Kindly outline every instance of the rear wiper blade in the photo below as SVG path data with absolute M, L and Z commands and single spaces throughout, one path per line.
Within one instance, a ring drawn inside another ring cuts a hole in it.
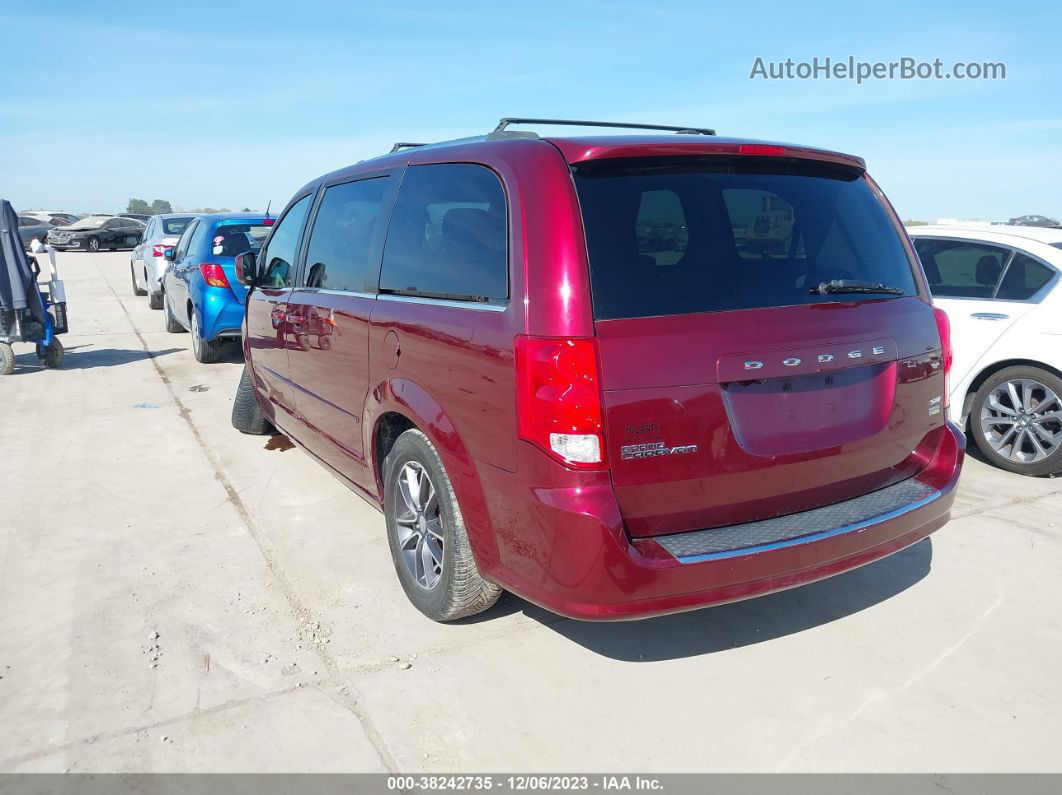
M 846 293 L 881 294 L 899 296 L 906 295 L 902 288 L 893 287 L 880 283 L 843 280 L 834 279 L 828 282 L 823 282 L 810 290 L 810 294 L 824 295 Z

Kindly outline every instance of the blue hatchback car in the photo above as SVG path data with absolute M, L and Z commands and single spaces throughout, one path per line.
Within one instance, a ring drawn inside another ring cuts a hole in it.
M 174 247 L 166 250 L 166 257 L 170 262 L 162 278 L 163 306 L 166 330 L 175 333 L 187 330 L 191 333 L 193 352 L 197 361 L 208 364 L 219 359 L 223 343 L 240 339 L 247 287 L 235 278 L 235 255 L 246 252 L 258 253 L 275 220 L 262 215 L 241 212 L 197 216 L 188 226 Z

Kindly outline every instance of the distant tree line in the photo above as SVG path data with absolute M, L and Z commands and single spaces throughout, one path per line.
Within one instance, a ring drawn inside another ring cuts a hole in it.
M 135 198 L 131 198 L 128 202 L 126 212 L 131 213 L 153 215 L 172 212 L 172 207 L 169 201 L 160 199 L 156 199 L 150 204 L 143 199 Z
M 154 215 L 174 212 L 170 201 L 158 199 L 149 204 L 145 200 L 137 198 L 130 198 L 125 212 L 130 213 Z M 200 207 L 187 210 L 187 212 L 199 214 L 207 214 L 223 212 L 230 212 L 229 208 Z M 251 209 L 245 207 L 243 211 L 250 213 Z

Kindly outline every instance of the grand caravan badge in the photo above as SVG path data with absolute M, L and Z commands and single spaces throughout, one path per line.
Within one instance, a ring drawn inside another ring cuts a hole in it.
M 625 460 L 694 453 L 698 451 L 698 445 L 683 445 L 672 447 L 667 447 L 664 442 L 652 442 L 648 443 L 620 446 L 621 459 Z

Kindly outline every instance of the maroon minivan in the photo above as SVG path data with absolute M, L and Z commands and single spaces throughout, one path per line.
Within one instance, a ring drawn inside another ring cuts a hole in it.
M 398 578 L 414 606 L 437 621 L 467 616 L 490 607 L 504 588 L 562 615 L 586 619 L 641 617 L 732 601 L 806 583 L 866 564 L 921 540 L 947 522 L 964 453 L 964 437 L 945 417 L 951 346 L 946 316 L 934 308 L 918 260 L 894 211 L 857 157 L 817 149 L 720 138 L 708 130 L 660 126 L 676 133 L 551 138 L 508 129 L 511 119 L 487 136 L 429 145 L 400 145 L 391 153 L 318 178 L 294 195 L 259 254 L 238 257 L 239 277 L 251 286 L 243 332 L 246 366 L 233 409 L 233 426 L 246 433 L 284 432 L 365 499 L 382 509 Z

